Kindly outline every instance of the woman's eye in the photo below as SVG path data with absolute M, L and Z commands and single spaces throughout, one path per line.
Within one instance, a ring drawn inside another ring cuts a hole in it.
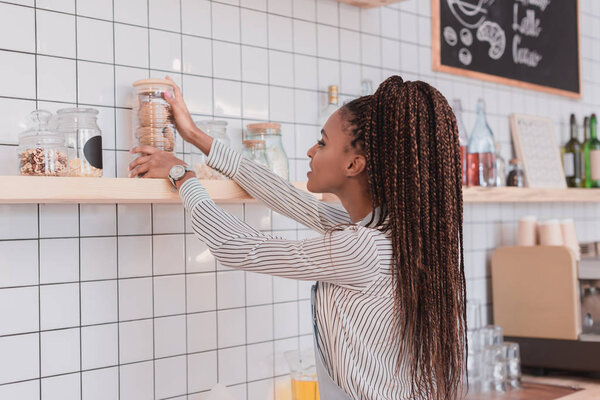
M 324 141 L 322 140 L 318 140 L 317 144 L 321 147 L 325 145 Z

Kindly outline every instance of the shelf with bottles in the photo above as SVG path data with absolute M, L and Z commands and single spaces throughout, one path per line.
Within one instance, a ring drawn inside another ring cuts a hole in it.
M 575 115 L 571 113 L 570 120 L 570 135 L 569 139 L 561 149 L 564 172 L 568 186 L 574 188 L 600 188 L 600 141 L 597 135 L 597 119 L 596 114 L 584 117 L 583 126 L 583 141 L 579 140 L 578 128 Z

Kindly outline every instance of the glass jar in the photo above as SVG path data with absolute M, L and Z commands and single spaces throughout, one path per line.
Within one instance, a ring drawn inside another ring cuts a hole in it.
M 282 144 L 281 133 L 281 125 L 277 123 L 257 123 L 247 125 L 246 140 L 261 140 L 265 142 L 265 149 L 268 162 L 271 171 L 285 179 L 289 179 L 289 164 L 288 159 Z
M 506 186 L 517 187 L 524 187 L 525 185 L 524 176 L 524 172 L 521 163 L 518 159 L 510 159 L 510 165 L 511 169 L 507 177 Z
M 174 96 L 173 86 L 169 81 L 161 79 L 143 79 L 133 83 L 134 91 L 132 125 L 133 123 L 134 145 L 148 145 L 169 152 L 173 152 L 175 145 L 175 136 L 176 132 L 173 119 L 171 107 L 163 97 L 164 93 L 168 91 L 171 96 Z
M 262 140 L 244 140 L 243 142 L 244 148 L 242 152 L 243 156 L 248 159 L 252 161 L 262 165 L 269 169 L 271 168 L 268 162 L 266 153 L 265 148 L 265 142 Z
M 68 108 L 58 110 L 54 119 L 55 129 L 64 135 L 68 149 L 69 155 L 69 176 L 92 177 L 101 177 L 103 168 L 102 147 L 102 140 L 101 131 L 97 123 L 98 110 L 91 108 Z
M 224 180 L 228 178 L 217 171 L 211 168 L 206 164 L 207 160 L 207 156 L 201 151 L 195 147 L 192 147 L 191 156 L 191 163 L 199 179 L 217 179 Z M 228 122 L 219 120 L 205 120 L 203 121 L 194 121 L 197 127 L 210 136 L 215 140 L 219 141 L 228 146 L 230 146 L 230 140 L 226 132 Z
M 68 172 L 68 154 L 64 135 L 54 131 L 50 130 L 49 123 L 52 116 L 50 112 L 42 110 L 35 110 L 29 115 L 28 122 L 29 129 L 19 135 L 19 145 L 17 149 L 19 161 L 20 175 L 43 176 L 65 176 Z

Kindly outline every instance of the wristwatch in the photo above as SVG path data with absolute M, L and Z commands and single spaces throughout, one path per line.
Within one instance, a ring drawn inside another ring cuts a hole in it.
M 171 168 L 169 172 L 168 177 L 173 186 L 173 187 L 177 188 L 176 184 L 176 180 L 177 181 L 183 178 L 187 171 L 193 171 L 193 169 L 186 165 L 176 165 Z

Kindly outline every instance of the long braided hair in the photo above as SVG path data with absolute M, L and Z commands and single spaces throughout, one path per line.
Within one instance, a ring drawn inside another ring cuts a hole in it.
M 463 213 L 460 152 L 457 126 L 454 114 L 443 95 L 429 84 L 420 81 L 405 82 L 398 76 L 392 76 L 383 82 L 373 95 L 360 97 L 344 105 L 340 111 L 346 130 L 350 132 L 352 146 L 366 156 L 368 179 L 373 207 L 382 207 L 378 221 L 370 221 L 380 230 L 390 232 L 393 248 L 393 276 L 395 299 L 395 316 L 398 320 L 397 336 L 401 347 L 400 358 L 406 357 L 410 369 L 412 398 L 435 399 L 454 399 L 461 394 L 461 382 L 465 366 L 466 339 L 465 286 L 463 251 Z M 399 359 L 396 364 L 398 368 L 403 360 Z

